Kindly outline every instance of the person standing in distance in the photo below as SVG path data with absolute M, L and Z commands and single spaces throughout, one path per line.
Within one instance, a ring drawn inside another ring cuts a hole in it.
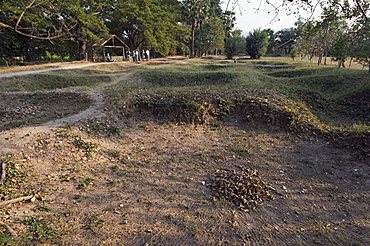
M 150 52 L 147 48 L 146 52 L 146 56 L 147 60 L 150 60 Z

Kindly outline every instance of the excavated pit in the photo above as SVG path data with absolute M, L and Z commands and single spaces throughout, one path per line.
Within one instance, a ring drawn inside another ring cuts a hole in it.
M 26 125 L 43 123 L 53 119 L 57 119 L 69 115 L 74 114 L 89 107 L 91 103 L 91 100 L 89 96 L 84 94 L 71 92 L 50 92 L 46 93 L 5 93 L 0 96 L 0 131 Z
M 190 98 L 185 97 L 161 96 L 151 96 L 149 97 L 140 97 L 136 98 L 133 104 L 133 109 L 134 115 L 142 120 L 153 120 L 164 123 L 169 122 L 177 124 L 188 124 L 218 126 L 230 121 L 237 122 L 238 128 L 256 128 L 263 127 L 291 132 L 301 137 L 316 138 L 323 138 L 339 146 L 350 149 L 356 150 L 362 158 L 368 158 L 370 155 L 370 132 L 366 131 L 359 131 L 327 125 L 318 119 L 305 104 L 296 102 L 286 98 L 272 98 L 255 96 L 251 96 L 235 98 L 224 98 L 208 96 L 200 98 L 196 97 Z

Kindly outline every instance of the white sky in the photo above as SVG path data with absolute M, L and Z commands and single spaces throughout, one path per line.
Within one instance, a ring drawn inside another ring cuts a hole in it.
M 238 0 L 239 5 L 231 4 L 236 0 L 231 0 L 229 7 L 229 11 L 233 9 L 236 14 L 236 28 L 242 30 L 246 34 L 254 29 L 259 28 L 265 29 L 270 28 L 276 31 L 286 28 L 293 27 L 295 22 L 297 21 L 299 15 L 307 19 L 311 16 L 311 12 L 304 11 L 302 8 L 297 8 L 297 5 L 287 7 L 291 11 L 280 11 L 279 15 L 274 19 L 275 13 L 272 6 L 268 5 L 265 0 Z M 276 6 L 284 1 L 282 0 L 270 0 L 270 2 L 276 4 Z M 318 6 L 313 17 L 317 17 L 320 13 L 320 9 Z M 223 0 L 222 6 L 225 11 L 228 0 Z M 297 10 L 300 9 L 299 14 L 295 13 L 295 14 L 288 12 L 293 12 Z M 315 5 L 318 0 L 312 0 Z

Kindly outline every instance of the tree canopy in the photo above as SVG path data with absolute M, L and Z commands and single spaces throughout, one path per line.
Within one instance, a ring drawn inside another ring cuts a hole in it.
M 334 56 L 339 60 L 351 57 L 365 63 L 369 61 L 369 23 L 370 3 L 366 0 L 322 0 L 318 2 L 323 10 L 320 20 L 298 20 L 295 28 L 285 29 L 275 32 L 271 30 L 256 30 L 252 32 L 245 38 L 239 33 L 234 30 L 235 20 L 235 13 L 229 8 L 222 10 L 220 0 L 16 0 L 1 0 L 0 5 L 0 59 L 7 62 L 15 58 L 30 61 L 37 59 L 44 59 L 54 55 L 71 59 L 84 59 L 91 58 L 92 47 L 101 40 L 113 34 L 121 38 L 132 50 L 139 49 L 150 49 L 154 55 L 165 56 L 171 54 L 190 54 L 190 56 L 212 53 L 216 50 L 223 50 L 229 58 L 240 53 L 240 46 L 252 56 L 258 58 L 266 52 L 275 53 L 278 47 L 287 42 L 294 42 L 296 51 L 301 55 L 325 57 L 324 64 L 328 55 Z M 313 9 L 311 2 L 306 0 L 270 0 L 265 3 L 272 6 L 276 13 L 285 8 L 302 8 Z M 236 4 L 244 0 L 227 0 L 226 5 Z M 344 44 L 352 44 L 344 50 Z M 343 50 L 342 55 L 337 55 L 339 50 Z

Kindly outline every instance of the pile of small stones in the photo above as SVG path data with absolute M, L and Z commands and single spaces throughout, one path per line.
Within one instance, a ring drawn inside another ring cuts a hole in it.
M 234 170 L 217 170 L 216 175 L 212 178 L 212 182 L 211 187 L 214 192 L 216 197 L 222 200 L 224 199 L 233 203 L 237 205 L 239 209 L 248 212 L 255 209 L 259 205 L 263 204 L 265 201 L 274 199 L 273 194 L 276 190 L 260 178 L 257 170 L 245 169 L 238 172 Z

